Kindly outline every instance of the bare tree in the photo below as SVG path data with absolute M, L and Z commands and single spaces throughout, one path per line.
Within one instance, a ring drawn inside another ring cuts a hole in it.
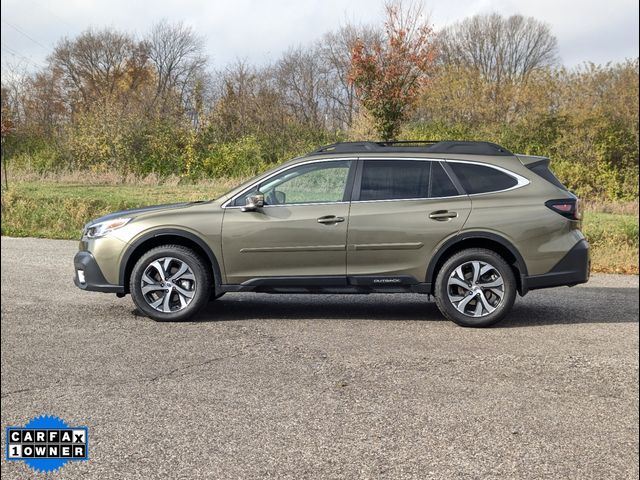
M 24 122 L 31 130 L 39 132 L 49 138 L 54 136 L 56 129 L 68 121 L 70 112 L 65 100 L 59 72 L 47 68 L 27 78 L 28 95 L 23 96 L 21 104 L 24 114 Z
M 214 120 L 223 139 L 231 139 L 236 138 L 246 133 L 254 122 L 254 109 L 256 105 L 255 99 L 258 91 L 258 79 L 257 70 L 245 61 L 239 59 L 216 75 L 218 79 L 216 104 L 214 112 Z
M 59 42 L 47 61 L 56 75 L 60 75 L 68 92 L 71 105 L 81 102 L 86 105 L 99 100 L 117 97 L 126 99 L 128 94 L 135 91 L 148 74 L 146 68 L 146 53 L 144 47 L 127 34 L 110 29 L 99 30 L 87 30 L 72 41 L 66 38 Z
M 244 60 L 238 59 L 222 71 L 216 74 L 217 81 L 215 105 L 212 113 L 211 120 L 218 139 L 224 141 L 233 140 L 251 134 L 270 137 L 277 136 L 289 119 L 290 115 L 285 108 L 282 94 L 277 88 L 274 78 L 273 67 L 269 66 L 258 68 L 249 64 Z
M 351 66 L 352 50 L 357 41 L 361 41 L 368 45 L 372 45 L 382 37 L 382 32 L 377 28 L 366 26 L 358 26 L 347 24 L 335 31 L 325 34 L 317 45 L 317 53 L 325 70 L 325 81 L 322 94 L 327 101 L 333 123 L 332 127 L 338 129 L 348 128 L 352 125 L 353 117 L 357 110 L 357 102 L 354 85 L 349 81 L 348 77 Z
M 176 94 L 183 106 L 189 105 L 189 100 L 203 75 L 203 70 L 207 60 L 204 51 L 204 39 L 195 33 L 192 28 L 181 23 L 171 24 L 164 20 L 153 26 L 146 42 L 148 57 L 155 70 L 156 78 L 156 90 L 153 103 L 160 105 L 161 109 L 166 109 L 172 97 Z
M 69 111 L 66 104 L 59 74 L 55 72 L 50 68 L 44 68 L 39 71 L 30 73 L 23 64 L 7 64 L 4 69 L 2 82 L 3 108 L 10 113 L 12 122 L 18 131 L 41 136 L 50 139 L 54 136 L 55 130 L 69 119 Z
M 30 77 L 28 71 L 28 65 L 24 62 L 17 61 L 4 64 L 2 70 L 2 104 L 3 112 L 9 112 L 13 125 L 24 123 L 25 117 L 24 106 L 24 102 L 30 90 Z
M 548 25 L 533 18 L 516 15 L 506 18 L 498 14 L 472 16 L 445 29 L 439 35 L 438 42 L 441 62 L 448 65 L 456 65 L 475 68 L 486 78 L 499 84 L 506 81 L 525 81 L 532 71 L 557 64 L 557 42 Z
M 290 49 L 284 53 L 273 69 L 274 78 L 277 88 L 282 95 L 286 107 L 299 122 L 307 126 L 319 127 L 324 124 L 325 106 L 320 92 L 326 90 L 323 85 L 325 81 L 325 75 L 319 59 L 313 50 L 298 47 Z

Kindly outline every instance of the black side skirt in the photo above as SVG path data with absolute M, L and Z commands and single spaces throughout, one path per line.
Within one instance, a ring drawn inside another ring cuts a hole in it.
M 376 293 L 423 293 L 428 294 L 431 290 L 431 284 L 418 282 L 413 276 L 316 276 L 268 277 L 252 279 L 241 284 L 220 286 L 221 291 L 228 292 L 245 292 L 284 293 L 342 293 L 346 294 L 353 293 L 361 294 Z

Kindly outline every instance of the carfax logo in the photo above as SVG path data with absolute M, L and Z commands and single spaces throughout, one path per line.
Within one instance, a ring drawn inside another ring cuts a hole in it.
M 63 466 L 69 461 L 88 460 L 88 427 L 71 427 L 58 417 L 52 416 L 41 416 L 35 418 L 22 427 L 6 427 L 6 460 L 22 460 L 35 471 L 45 473 L 54 471 Z

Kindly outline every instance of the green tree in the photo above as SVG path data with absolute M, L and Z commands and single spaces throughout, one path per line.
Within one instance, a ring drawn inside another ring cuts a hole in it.
M 421 6 L 417 4 L 405 6 L 398 1 L 385 4 L 386 14 L 385 32 L 383 36 L 369 44 L 360 39 L 356 41 L 352 49 L 352 58 L 349 78 L 355 87 L 358 98 L 373 120 L 378 134 L 385 141 L 395 139 L 400 131 L 402 123 L 408 116 L 435 60 L 435 52 L 433 41 L 433 30 L 423 19 Z

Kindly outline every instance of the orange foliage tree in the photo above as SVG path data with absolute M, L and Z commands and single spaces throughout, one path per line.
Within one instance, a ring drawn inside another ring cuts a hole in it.
M 384 36 L 367 44 L 361 39 L 357 39 L 353 45 L 349 80 L 355 87 L 359 101 L 372 118 L 376 131 L 384 141 L 397 139 L 403 121 L 406 120 L 414 105 L 419 92 L 424 90 L 424 84 L 436 58 L 433 29 L 422 19 L 422 8 L 418 3 L 405 7 L 400 0 L 385 4 L 386 18 Z

